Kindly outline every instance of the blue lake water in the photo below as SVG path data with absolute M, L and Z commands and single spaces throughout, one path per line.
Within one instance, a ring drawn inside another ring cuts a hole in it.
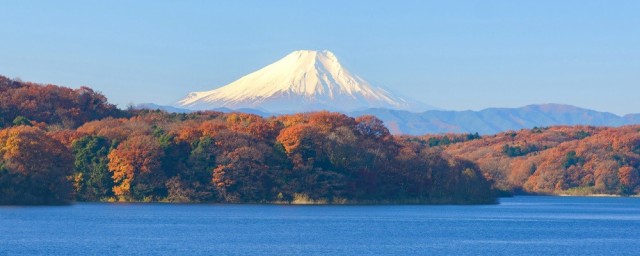
M 422 255 L 426 254 L 447 255 L 578 255 L 640 255 L 640 198 L 532 197 L 502 198 L 499 205 L 465 206 L 395 205 L 375 206 L 294 206 L 272 205 L 202 205 L 81 203 L 70 206 L 46 207 L 0 207 L 0 255 L 239 255 Z

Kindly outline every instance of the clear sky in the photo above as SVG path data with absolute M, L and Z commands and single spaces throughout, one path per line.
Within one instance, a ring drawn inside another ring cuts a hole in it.
M 640 1 L 537 0 L 533 1 L 244 1 L 63 1 L 2 0 L 0 55 L 0 74 L 11 78 L 76 87 L 86 85 L 104 93 L 111 101 L 123 107 L 128 103 L 154 102 L 169 105 L 190 92 L 214 89 L 277 60 L 292 51 L 300 49 L 327 49 L 333 51 L 348 69 L 374 84 L 445 109 L 461 110 L 494 107 L 512 107 L 541 103 L 563 103 L 621 114 L 640 112 Z

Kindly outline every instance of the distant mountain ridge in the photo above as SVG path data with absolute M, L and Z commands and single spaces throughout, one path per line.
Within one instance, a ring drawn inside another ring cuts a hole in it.
M 270 112 L 287 113 L 324 110 L 339 111 L 346 111 L 363 110 L 369 108 L 382 108 L 420 111 L 434 108 L 413 100 L 395 95 L 388 90 L 375 86 L 344 68 L 335 55 L 329 51 L 300 50 L 292 52 L 283 58 L 261 69 L 251 73 L 225 86 L 209 91 L 189 93 L 185 98 L 176 103 L 175 107 L 197 110 L 217 108 L 227 108 L 232 109 L 247 108 L 264 110 Z
M 518 108 L 490 108 L 478 111 L 455 111 L 433 110 L 420 113 L 415 113 L 382 109 L 372 109 L 350 113 L 354 115 L 361 115 L 366 114 L 373 115 L 383 120 L 392 132 L 396 133 L 416 135 L 431 133 L 468 133 L 493 134 L 510 130 L 518 130 L 528 128 L 561 125 L 619 126 L 640 123 L 640 114 L 634 114 L 620 116 L 610 113 L 581 108 L 569 105 L 557 104 L 542 104 L 538 105 L 530 105 Z
M 452 133 L 465 133 L 494 134 L 510 130 L 517 130 L 529 128 L 562 125 L 612 126 L 614 127 L 632 124 L 640 124 L 640 114 L 631 114 L 620 116 L 611 113 L 598 111 L 561 104 L 540 104 L 536 105 L 530 105 L 518 108 L 490 108 L 478 111 L 461 111 L 431 110 L 418 113 L 401 110 L 374 108 L 358 111 L 344 112 L 351 116 L 373 115 L 382 120 L 392 133 L 414 135 Z M 258 110 L 246 109 L 233 110 L 224 108 L 214 110 L 225 112 L 236 111 L 257 114 L 262 116 L 277 115 L 280 113 L 269 113 Z M 138 105 L 140 108 L 159 109 L 171 112 L 189 112 L 190 110 L 164 106 L 154 105 L 154 107 Z

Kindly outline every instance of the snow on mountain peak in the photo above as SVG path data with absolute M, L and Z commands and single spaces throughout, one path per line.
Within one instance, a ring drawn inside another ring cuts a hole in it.
M 351 73 L 343 67 L 334 54 L 327 50 L 320 51 L 310 50 L 299 50 L 291 53 L 279 60 L 259 70 L 245 76 L 225 86 L 210 91 L 190 93 L 187 97 L 178 102 L 177 106 L 198 110 L 219 108 L 223 107 L 232 109 L 247 108 L 261 109 L 273 112 L 292 112 L 321 110 L 344 111 L 349 111 L 370 108 L 410 109 L 421 103 L 413 102 L 395 96 L 381 88 L 373 86 L 363 79 Z

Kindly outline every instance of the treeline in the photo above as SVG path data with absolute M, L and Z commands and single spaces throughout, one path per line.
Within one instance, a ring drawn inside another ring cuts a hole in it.
M 108 103 L 106 97 L 87 87 L 82 87 L 78 89 L 73 89 L 51 85 L 45 85 L 9 79 L 0 75 L 0 128 L 7 126 L 32 124 L 44 128 L 48 126 L 58 126 L 62 128 L 75 128 L 89 121 L 101 119 L 107 117 L 125 117 L 126 113 L 120 110 L 114 105 Z
M 474 140 L 470 140 L 441 147 L 446 153 L 472 161 L 480 167 L 485 177 L 494 183 L 495 188 L 505 191 L 517 193 L 562 194 L 584 195 L 601 194 L 634 195 L 640 193 L 640 125 L 616 128 L 581 126 L 568 127 L 562 126 L 528 129 L 515 132 L 507 132 Z
M 0 113 L 4 129 L 0 130 L 0 204 L 56 204 L 76 201 L 140 201 L 262 203 L 492 203 L 496 199 L 491 186 L 474 163 L 449 156 L 440 149 L 431 147 L 411 138 L 392 136 L 380 120 L 371 116 L 353 118 L 337 113 L 323 112 L 288 115 L 265 118 L 255 115 L 239 113 L 202 112 L 186 114 L 171 114 L 159 111 L 119 110 L 107 102 L 105 97 L 87 88 L 73 90 L 58 86 L 19 82 L 0 77 Z

